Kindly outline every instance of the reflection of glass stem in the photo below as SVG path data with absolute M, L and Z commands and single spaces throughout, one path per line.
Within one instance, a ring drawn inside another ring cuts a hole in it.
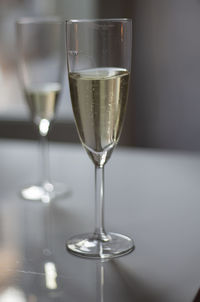
M 104 273 L 105 275 L 104 271 L 104 267 L 102 263 L 103 262 L 97 262 L 96 269 L 96 281 L 97 279 L 96 285 L 97 287 L 96 294 L 97 292 L 96 297 L 96 302 L 104 302 Z
M 44 208 L 44 215 L 43 219 L 44 225 L 44 242 L 43 255 L 46 257 L 51 257 L 53 253 L 51 244 L 52 242 L 51 237 L 52 231 L 51 214 L 51 204 L 49 204 L 45 207 Z M 49 258 L 48 259 L 49 261 Z
M 51 236 L 52 230 L 51 211 L 51 203 L 44 208 L 44 219 L 43 219 L 45 223 L 44 234 L 44 242 L 45 246 L 43 250 L 43 254 L 45 257 L 44 266 L 45 280 L 45 284 L 47 289 L 53 290 L 57 289 L 58 285 L 57 284 L 57 271 L 56 266 L 54 261 L 53 252 L 51 245 Z
M 50 123 L 48 120 L 44 119 L 42 119 L 39 124 L 40 143 L 41 155 L 41 162 L 42 180 L 42 185 L 45 185 L 43 186 L 50 184 L 49 173 L 49 168 L 48 145 L 47 135 L 48 133 Z

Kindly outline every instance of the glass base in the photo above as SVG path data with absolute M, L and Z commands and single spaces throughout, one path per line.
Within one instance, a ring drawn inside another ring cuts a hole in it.
M 42 185 L 32 185 L 25 188 L 21 190 L 21 195 L 25 200 L 40 201 L 44 203 L 48 203 L 52 201 L 53 200 L 64 197 L 71 193 L 71 192 L 68 187 L 64 184 L 60 183 L 45 183 Z
M 68 250 L 72 253 L 77 256 L 88 258 L 101 259 L 108 259 L 122 256 L 129 253 L 133 251 L 135 247 L 132 239 L 126 236 L 120 234 L 114 233 L 107 233 L 108 239 L 107 241 L 102 241 L 95 238 L 94 234 L 89 233 L 87 234 L 78 235 L 73 237 L 68 240 L 66 246 Z

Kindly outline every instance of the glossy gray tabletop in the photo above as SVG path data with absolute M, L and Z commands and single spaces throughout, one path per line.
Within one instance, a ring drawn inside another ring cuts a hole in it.
M 94 226 L 94 168 L 87 155 L 80 145 L 56 144 L 51 144 L 50 149 L 51 174 L 53 179 L 64 182 L 70 186 L 73 193 L 66 197 L 48 204 L 44 204 L 22 200 L 19 195 L 20 188 L 25 184 L 33 183 L 39 179 L 37 143 L 33 142 L 9 141 L 1 140 L 0 145 L 0 284 L 0 301 L 30 302 L 61 301 L 68 301 L 131 302 L 135 301 L 156 302 L 192 302 L 200 284 L 200 242 L 199 238 L 200 222 L 200 155 L 196 154 L 135 149 L 117 148 L 106 168 L 106 229 L 131 236 L 135 240 L 136 249 L 131 254 L 111 261 L 103 262 L 79 258 L 70 254 L 65 249 L 66 240 L 73 235 L 84 232 L 92 231 Z

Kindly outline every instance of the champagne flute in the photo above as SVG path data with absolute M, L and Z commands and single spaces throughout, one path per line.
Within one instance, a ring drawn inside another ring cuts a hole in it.
M 40 184 L 32 185 L 22 189 L 21 194 L 24 199 L 31 200 L 38 200 L 47 203 L 54 199 L 62 196 L 69 191 L 63 183 L 52 183 L 49 176 L 48 144 L 47 139 L 47 135 L 49 131 L 50 124 L 54 117 L 61 89 L 61 84 L 63 75 L 64 57 L 64 23 L 59 17 L 45 18 L 32 18 L 23 18 L 17 21 L 18 62 L 19 66 L 20 78 L 24 93 L 26 102 L 28 106 L 33 121 L 37 127 L 40 136 L 41 166 L 42 174 Z
M 95 20 L 69 20 L 67 23 L 67 49 L 69 81 L 72 105 L 76 124 L 79 136 L 82 144 L 95 166 L 95 228 L 94 233 L 84 234 L 75 236 L 68 240 L 67 245 L 68 250 L 77 255 L 90 258 L 110 258 L 119 256 L 131 252 L 134 248 L 134 244 L 131 238 L 117 233 L 106 233 L 104 226 L 104 165 L 108 160 L 119 139 L 125 114 L 127 100 L 131 62 L 132 28 L 132 21 L 129 19 L 97 19 Z

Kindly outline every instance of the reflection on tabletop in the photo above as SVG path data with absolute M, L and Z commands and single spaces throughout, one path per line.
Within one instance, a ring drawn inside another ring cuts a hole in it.
M 143 282 L 139 277 L 135 276 L 129 272 L 120 259 L 114 259 L 106 262 L 101 262 L 96 261 L 96 302 L 119 301 L 124 301 L 128 302 L 139 301 L 145 301 L 153 302 L 162 300 L 162 296 L 161 292 L 155 290 Z
M 83 278 L 72 279 L 68 277 L 57 275 L 56 267 L 55 263 L 46 262 L 44 265 L 44 273 L 39 273 L 32 271 L 27 271 L 13 270 L 6 276 L 7 280 L 2 280 L 1 285 L 0 302 L 10 301 L 23 302 L 30 302 L 49 301 L 51 300 L 63 302 L 69 299 L 68 301 L 79 301 L 79 300 L 87 302 L 93 301 L 100 302 L 113 301 L 118 302 L 123 301 L 127 302 L 138 301 L 148 301 L 157 302 L 162 300 L 162 295 L 145 286 L 143 283 L 133 276 L 131 278 L 124 267 L 120 264 L 120 260 L 111 260 L 103 263 L 97 260 L 89 263 L 93 273 L 88 275 L 86 270 L 87 287 L 86 285 L 85 289 L 82 285 Z M 14 285 L 12 285 L 14 278 L 15 280 Z M 11 300 L 4 300 L 5 298 Z
M 123 299 L 124 302 L 140 301 L 145 301 L 160 302 L 161 300 L 159 292 L 154 291 L 138 276 L 134 275 L 127 267 L 126 261 L 131 255 L 119 259 L 102 262 L 99 260 L 88 260 L 76 257 L 65 251 L 64 243 L 62 248 L 56 244 L 55 238 L 57 233 L 59 232 L 55 217 L 59 216 L 59 220 L 62 225 L 66 217 L 58 207 L 57 205 L 51 204 L 46 205 L 42 204 L 28 203 L 22 200 L 22 214 L 19 210 L 19 215 L 21 224 L 20 231 L 21 238 L 20 239 L 21 243 L 15 242 L 14 237 L 10 237 L 12 229 L 17 229 L 17 224 L 10 214 L 11 208 L 16 213 L 17 211 L 12 204 L 3 206 L 2 211 L 4 218 L 2 225 L 2 229 L 6 229 L 9 233 L 9 242 L 2 241 L 7 248 L 0 250 L 0 302 L 10 301 L 23 302 L 47 302 L 53 300 L 58 302 L 73 301 L 101 302 L 112 301 L 119 302 Z M 59 252 L 63 252 L 64 258 Z

